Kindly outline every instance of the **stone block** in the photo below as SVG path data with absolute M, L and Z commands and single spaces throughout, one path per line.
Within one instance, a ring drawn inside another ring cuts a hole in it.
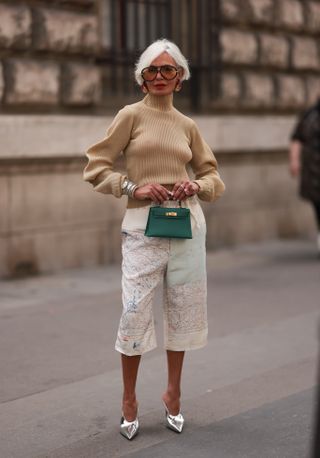
M 288 28 L 295 30 L 299 30 L 303 29 L 304 25 L 304 20 L 302 3 L 298 0 L 277 0 L 278 8 L 278 12 L 277 16 L 278 20 L 278 23 Z
M 272 152 L 262 160 L 258 152 L 249 159 L 245 154 L 240 156 L 238 162 L 230 162 L 222 167 L 224 179 L 228 186 L 224 197 L 212 206 L 204 206 L 207 219 L 208 232 L 207 244 L 208 248 L 215 248 L 220 245 L 234 244 L 283 236 L 305 235 L 309 232 L 314 230 L 313 216 L 311 210 L 307 216 L 303 210 L 310 207 L 299 202 L 295 180 L 292 180 L 288 172 L 287 156 Z M 240 200 L 241 208 L 237 205 Z M 236 219 L 237 225 L 233 224 Z
M 30 9 L 22 5 L 16 5 L 10 6 L 7 4 L 0 4 L 0 46 L 7 48 L 12 48 L 25 49 L 31 45 L 32 23 Z
M 106 225 L 85 226 L 68 228 L 62 231 L 57 230 L 49 231 L 35 231 L 32 233 L 23 233 L 13 236 L 10 241 L 9 266 L 9 273 L 11 276 L 24 274 L 41 273 L 47 273 L 69 268 L 77 268 L 87 266 L 92 266 L 102 264 L 109 264 L 118 260 L 117 257 L 121 256 L 120 243 L 121 238 L 120 225 L 120 221 L 115 221 L 114 225 L 117 229 L 116 240 L 110 233 Z M 120 254 L 115 253 L 116 249 Z
M 276 238 L 297 238 L 301 237 L 304 238 L 308 237 L 314 238 L 315 230 L 316 232 L 314 217 L 311 206 L 298 198 L 298 192 L 296 192 L 296 199 L 292 199 L 290 203 L 285 208 L 285 212 L 279 207 L 274 214 L 274 220 L 276 224 Z
M 8 237 L 6 236 L 2 237 L 0 234 L 0 278 L 4 278 L 9 276 L 8 267 L 8 248 L 9 244 L 8 241 Z
M 8 239 L 9 244 L 7 262 L 8 277 L 19 277 L 37 274 L 41 272 L 39 255 L 38 257 L 35 247 L 36 231 L 31 232 L 33 233 L 21 233 L 13 235 L 11 233 Z
M 113 263 L 121 260 L 121 220 L 114 219 L 110 225 L 102 221 L 88 221 L 84 224 L 78 225 L 67 225 L 63 228 L 54 227 L 49 230 L 37 227 L 30 231 L 15 232 L 7 238 L 0 238 L 0 255 L 1 253 L 1 240 L 6 241 L 10 248 L 6 253 L 6 262 L 0 262 L 0 271 L 9 276 L 16 276 L 54 272 L 62 269 Z
M 273 0 L 222 0 L 221 3 L 221 11 L 223 19 L 239 23 L 251 23 L 268 24 L 272 23 L 274 14 L 274 5 Z
M 319 70 L 320 68 L 319 56 L 317 46 L 316 40 L 311 38 L 301 37 L 296 37 L 292 39 L 293 46 L 292 59 L 292 63 L 295 68 L 300 69 L 308 69 Z
M 9 207 L 9 201 L 10 203 L 9 192 L 10 187 L 9 184 L 9 177 L 1 174 L 0 177 L 0 207 L 1 211 L 0 222 L 0 236 L 5 236 L 8 232 L 10 227 L 9 220 L 10 222 Z
M 36 165 L 26 173 L 24 167 L 15 168 L 15 173 L 11 178 L 11 185 L 14 191 L 10 196 L 10 218 L 12 230 L 32 231 L 35 227 L 40 230 L 59 229 L 65 227 L 82 225 L 84 221 L 91 221 L 93 225 L 105 224 L 110 220 L 122 218 L 126 201 L 125 198 L 118 199 L 94 191 L 91 185 L 83 181 L 82 174 L 84 165 L 81 160 L 77 166 L 72 162 L 61 163 L 60 161 L 51 161 L 50 171 Z
M 97 2 L 95 1 L 97 0 L 68 0 L 67 4 L 71 4 L 79 6 L 95 6 Z
M 307 26 L 308 30 L 315 32 L 319 32 L 320 26 L 320 4 L 319 2 L 309 1 L 307 4 Z
M 50 9 L 39 9 L 36 16 L 39 27 L 39 32 L 35 38 L 35 44 L 37 49 L 45 50 L 49 50 L 57 52 L 63 52 L 94 53 L 98 45 L 98 29 L 96 16 L 89 14 L 84 14 L 65 11 L 58 11 Z
M 59 78 L 60 70 L 57 63 L 45 61 L 36 61 L 25 59 L 21 60 L 13 59 L 8 62 L 11 83 L 7 90 L 6 99 L 6 103 L 11 105 L 18 104 L 38 104 L 53 105 L 58 103 L 59 95 Z
M 305 103 L 306 97 L 304 84 L 303 80 L 299 77 L 284 75 L 277 76 L 278 90 L 278 94 L 277 101 L 279 106 L 284 107 L 292 107 L 301 108 Z
M 252 16 L 252 20 L 255 22 L 261 23 L 268 24 L 272 23 L 273 19 L 274 11 L 274 5 L 273 0 L 248 0 L 251 11 Z
M 91 186 L 82 180 L 82 169 L 75 171 L 70 170 L 68 164 L 64 164 L 63 173 L 61 173 L 61 165 L 52 163 L 50 173 L 40 169 L 36 169 L 27 173 L 14 175 L 11 180 L 14 191 L 10 197 L 11 205 L 11 226 L 13 230 L 20 230 L 29 231 L 35 228 L 39 230 L 52 230 L 73 225 L 81 225 L 85 219 L 97 224 L 106 223 L 110 217 L 115 218 L 121 218 L 122 214 L 124 199 L 119 200 L 112 197 L 94 192 Z
M 235 20 L 239 19 L 240 9 L 241 11 L 240 5 L 240 1 L 238 0 L 225 0 L 221 2 L 221 10 L 223 18 L 229 20 Z
M 258 49 L 257 42 L 255 35 L 251 33 L 230 29 L 226 29 L 222 31 L 220 38 L 220 42 L 222 51 L 222 58 L 224 62 L 234 63 L 241 64 L 251 64 L 256 62 L 257 58 Z
M 33 251 L 36 264 L 40 272 L 50 272 L 68 268 L 72 268 L 97 265 L 102 264 L 107 264 L 112 262 L 112 244 L 114 241 L 109 236 L 107 226 L 101 224 L 94 227 L 88 227 L 82 226 L 75 228 L 67 228 L 63 231 L 41 232 L 35 233 L 32 238 L 33 246 Z M 21 253 L 24 241 L 21 237 L 20 240 L 16 239 L 16 250 Z
M 249 116 L 240 113 L 235 114 L 208 116 L 201 115 L 199 116 L 193 115 L 193 117 L 208 144 L 212 147 L 214 151 L 224 152 L 233 151 L 259 152 L 273 150 L 280 151 L 287 148 L 288 137 L 296 121 L 296 117 L 291 115 L 284 116 L 280 116 L 276 113 L 268 115 L 258 116 L 253 114 Z
M 261 177 L 261 166 L 254 165 L 251 160 L 246 160 L 243 166 L 239 162 L 238 166 L 232 163 L 221 166 L 221 171 L 224 180 L 228 185 L 224 196 L 215 203 L 212 209 L 217 208 L 218 204 L 226 211 L 232 211 L 235 205 L 234 196 L 237 196 L 237 200 L 242 203 L 242 207 L 252 208 L 257 201 L 261 201 L 265 192 L 264 184 L 264 177 Z M 249 189 L 255 190 L 253 192 L 249 193 Z M 246 131 L 246 135 L 250 135 L 250 133 Z
M 260 52 L 260 60 L 261 64 L 284 68 L 288 65 L 289 48 L 289 44 L 286 38 L 269 34 L 260 34 L 260 45 L 261 43 Z
M 241 98 L 241 82 L 238 75 L 230 73 L 224 73 L 221 78 L 221 93 L 220 95 L 222 100 L 228 102 L 228 101 L 232 102 L 237 101 Z
M 99 68 L 90 65 L 80 64 L 73 63 L 75 64 L 69 64 L 64 68 L 63 99 L 64 103 L 68 105 L 86 105 L 97 104 L 101 100 L 102 86 L 101 74 Z
M 214 235 L 214 238 L 210 238 L 207 242 L 208 249 L 215 249 L 219 246 L 234 245 L 252 242 L 256 242 L 269 239 L 274 239 L 277 237 L 276 228 L 275 210 L 268 208 L 233 208 L 233 217 L 226 211 L 218 213 L 207 221 L 207 233 Z M 237 222 L 236 226 L 234 223 L 235 219 Z
M 320 77 L 312 76 L 310 76 L 306 78 L 307 98 L 307 105 L 309 106 L 315 103 L 320 96 Z
M 4 92 L 4 85 L 5 87 L 4 78 L 3 69 L 3 65 L 0 61 L 0 104 L 1 104 Z
M 0 136 L 1 140 L 0 159 L 4 158 L 17 159 L 24 158 L 36 159 L 56 157 L 63 158 L 77 157 L 82 158 L 89 145 L 96 143 L 98 138 L 102 139 L 105 136 L 106 130 L 113 120 L 115 114 L 115 110 L 113 106 L 113 114 L 100 116 L 84 115 L 72 115 L 30 114 L 28 110 L 26 114 L 2 114 L 0 117 Z M 47 148 L 42 148 L 45 143 Z
M 26 275 L 41 272 L 50 272 L 66 268 L 94 265 L 118 261 L 121 257 L 120 244 L 120 225 L 125 210 L 126 198 L 119 199 L 94 192 L 91 186 L 82 180 L 83 161 L 56 161 L 52 159 L 49 164 L 34 161 L 33 165 L 16 163 L 11 169 L 10 186 L 7 186 L 8 178 L 3 175 L 0 179 L 0 206 L 5 214 L 0 220 L 0 256 L 2 251 L 1 240 L 6 241 L 10 248 L 6 258 L 0 258 L 0 275 Z
M 246 92 L 244 100 L 247 105 L 260 107 L 261 106 L 271 106 L 274 101 L 274 87 L 272 79 L 270 76 L 257 74 L 253 73 L 247 73 L 245 76 L 245 82 Z

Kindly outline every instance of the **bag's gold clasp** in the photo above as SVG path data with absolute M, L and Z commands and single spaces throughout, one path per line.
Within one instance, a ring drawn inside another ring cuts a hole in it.
M 165 216 L 177 216 L 177 212 L 167 212 L 166 211 Z

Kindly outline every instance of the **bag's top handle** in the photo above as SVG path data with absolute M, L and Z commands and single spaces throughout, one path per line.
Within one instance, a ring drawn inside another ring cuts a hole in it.
M 179 203 L 179 207 L 182 208 L 182 203 L 181 201 L 170 198 L 171 199 L 167 199 L 167 200 L 163 202 L 171 202 L 169 201 L 177 202 Z M 156 203 L 152 201 L 151 206 L 160 206 L 163 204 L 156 204 Z
M 168 199 L 168 201 L 174 201 L 179 203 L 179 204 L 180 209 L 182 205 L 182 201 L 180 200 L 174 200 L 173 198 L 169 198 L 171 199 Z

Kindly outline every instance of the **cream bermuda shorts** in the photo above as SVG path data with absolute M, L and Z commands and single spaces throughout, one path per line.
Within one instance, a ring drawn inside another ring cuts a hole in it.
M 164 341 L 166 349 L 174 351 L 183 351 L 203 347 L 207 341 L 207 299 L 206 254 L 205 247 L 206 225 L 202 210 L 197 200 L 193 199 L 188 205 L 191 211 L 191 217 L 193 233 L 193 239 L 182 239 L 149 237 L 143 236 L 150 206 L 136 209 L 127 209 L 122 226 L 122 295 L 123 309 L 118 331 L 115 349 L 120 352 L 129 356 L 142 354 L 157 347 L 152 307 L 155 288 L 163 279 L 164 293 L 163 309 L 164 323 Z M 173 206 L 171 202 L 166 205 Z

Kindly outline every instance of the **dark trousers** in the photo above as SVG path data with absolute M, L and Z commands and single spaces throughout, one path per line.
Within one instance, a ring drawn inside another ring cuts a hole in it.
M 312 206 L 313 205 L 316 217 L 316 219 L 319 232 L 320 230 L 320 203 L 314 202 L 312 202 Z
M 314 458 L 319 458 L 320 456 L 320 344 L 319 346 L 319 350 L 318 371 L 318 382 L 316 400 L 316 409 L 315 422 L 313 430 L 313 448 L 311 457 Z M 320 325 L 319 327 L 319 343 L 320 341 Z

